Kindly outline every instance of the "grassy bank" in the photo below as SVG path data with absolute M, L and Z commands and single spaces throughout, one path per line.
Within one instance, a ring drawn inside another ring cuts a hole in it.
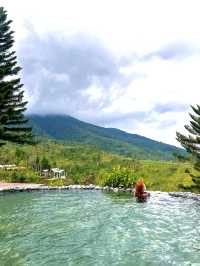
M 141 178 L 144 180 L 149 190 L 172 191 L 183 191 L 192 190 L 191 186 L 192 184 L 191 178 L 189 172 L 193 171 L 192 166 L 188 163 L 165 161 L 138 160 L 135 158 L 128 158 L 106 153 L 93 146 L 67 143 L 63 144 L 49 141 L 33 147 L 29 146 L 18 146 L 9 144 L 1 148 L 0 155 L 0 164 L 15 164 L 21 168 L 17 170 L 0 170 L 0 181 L 17 182 L 23 182 L 44 183 L 49 185 L 90 184 L 105 185 L 107 179 L 109 175 L 116 177 L 116 176 L 112 174 L 115 169 L 119 169 L 123 172 L 122 176 L 127 174 L 127 178 L 122 180 L 125 185 L 127 181 L 132 184 L 136 179 Z M 40 178 L 39 173 L 42 169 L 45 169 L 49 167 L 58 167 L 64 169 L 67 177 L 66 180 L 45 180 Z

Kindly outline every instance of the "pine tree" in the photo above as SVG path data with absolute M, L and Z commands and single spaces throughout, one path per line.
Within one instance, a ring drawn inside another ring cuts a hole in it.
M 189 114 L 192 120 L 190 121 L 190 125 L 186 125 L 185 127 L 190 134 L 187 136 L 181 134 L 177 132 L 177 139 L 186 150 L 189 153 L 193 156 L 195 162 L 194 165 L 195 169 L 200 173 L 200 105 L 195 106 L 197 107 L 191 106 L 191 107 L 194 112 L 194 114 Z M 197 190 L 200 191 L 200 174 L 198 175 L 192 175 L 192 179 L 195 184 Z
M 32 137 L 31 128 L 27 125 L 27 121 L 23 114 L 26 109 L 27 102 L 23 101 L 23 95 L 24 93 L 22 89 L 23 85 L 20 81 L 18 75 L 21 68 L 17 64 L 15 52 L 11 50 L 14 43 L 14 39 L 13 36 L 14 32 L 10 30 L 10 25 L 12 21 L 7 19 L 7 13 L 3 7 L 0 7 L 0 145 L 3 145 L 7 141 L 18 143 L 32 143 Z
M 44 156 L 41 161 L 41 166 L 42 170 L 46 169 L 50 169 L 51 167 L 48 159 Z

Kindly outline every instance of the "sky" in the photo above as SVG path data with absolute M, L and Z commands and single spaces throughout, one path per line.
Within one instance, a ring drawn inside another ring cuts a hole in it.
M 27 112 L 31 114 L 66 114 L 94 124 L 106 127 L 113 127 L 178 146 L 180 145 L 176 140 L 176 130 L 185 133 L 184 125 L 189 123 L 190 119 L 188 114 L 191 110 L 190 105 L 199 104 L 200 96 L 200 0 L 195 0 L 85 0 L 0 0 L 0 5 L 5 7 L 8 12 L 9 19 L 13 19 L 12 28 L 15 32 L 15 47 L 20 65 L 23 69 L 21 75 L 24 85 L 25 95 L 29 102 Z

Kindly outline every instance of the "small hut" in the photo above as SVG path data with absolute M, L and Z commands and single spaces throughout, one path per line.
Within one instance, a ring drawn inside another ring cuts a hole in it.
M 42 174 L 41 172 L 42 177 L 49 178 L 49 169 L 46 169 L 42 170 Z
M 50 169 L 46 169 L 42 170 L 42 174 L 41 172 L 42 177 L 46 178 L 55 179 L 63 179 L 67 178 L 65 176 L 65 171 L 62 169 L 56 168 L 52 168 Z
M 65 179 L 65 171 L 63 169 L 55 168 L 51 168 L 50 173 L 51 178 L 61 179 Z

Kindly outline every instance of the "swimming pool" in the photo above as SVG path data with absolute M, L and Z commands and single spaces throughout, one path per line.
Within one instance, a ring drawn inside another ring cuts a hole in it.
M 113 193 L 107 193 L 99 191 L 64 191 L 10 193 L 0 195 L 0 265 L 22 266 L 27 265 L 35 266 L 46 265 L 50 266 L 75 265 L 133 265 L 137 266 L 144 265 L 152 266 L 163 265 L 200 265 L 200 202 L 171 197 L 166 193 L 153 193 L 147 203 L 137 203 L 134 198 L 126 194 L 120 195 Z

